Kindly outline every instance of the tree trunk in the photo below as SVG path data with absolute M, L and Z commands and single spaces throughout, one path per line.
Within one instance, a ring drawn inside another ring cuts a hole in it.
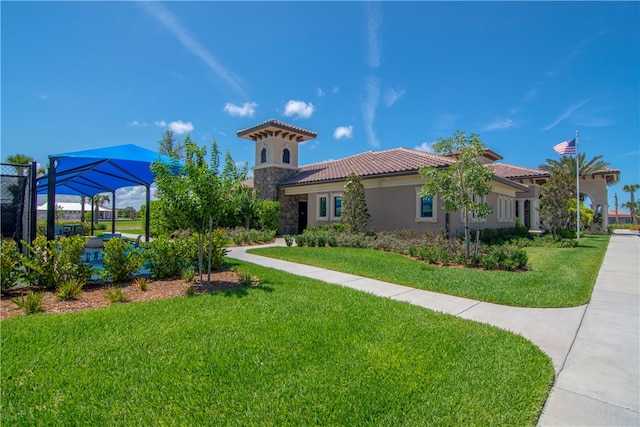
M 466 259 L 470 259 L 470 242 L 469 221 L 469 213 L 467 209 L 465 207 L 464 212 L 464 223 L 465 229 L 464 227 L 465 235 L 465 255 Z
M 210 284 L 211 271 L 212 255 L 213 235 L 212 233 L 213 219 L 211 215 L 209 218 L 209 237 L 208 258 L 208 284 Z

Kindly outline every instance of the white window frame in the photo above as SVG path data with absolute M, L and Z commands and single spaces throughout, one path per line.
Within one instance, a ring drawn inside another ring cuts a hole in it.
M 331 211 L 330 216 L 332 221 L 339 221 L 341 218 L 341 216 L 336 216 L 335 213 L 336 204 L 335 202 L 338 197 L 341 199 L 341 210 L 342 208 L 342 194 L 341 192 L 337 192 L 335 193 L 330 193 L 330 205 Z
M 321 221 L 328 221 L 329 217 L 330 205 L 330 200 L 331 200 L 328 193 L 321 193 L 316 195 L 317 199 L 316 220 Z M 321 216 L 321 201 L 322 197 L 326 199 L 326 211 L 324 216 Z
M 437 201 L 438 201 L 437 195 L 432 197 L 432 201 L 433 215 L 431 218 L 423 217 L 421 216 L 422 210 L 422 202 L 421 187 L 416 187 L 416 215 L 415 222 L 437 222 L 438 205 Z

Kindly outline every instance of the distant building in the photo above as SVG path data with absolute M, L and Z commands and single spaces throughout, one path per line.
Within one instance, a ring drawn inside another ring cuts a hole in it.
M 57 205 L 59 211 L 65 212 L 61 215 L 60 219 L 65 220 L 76 220 L 80 221 L 81 217 L 81 203 L 69 202 L 59 202 L 55 204 Z M 99 220 L 111 220 L 112 216 L 112 210 L 102 206 L 98 206 Z M 47 203 L 45 203 L 37 207 L 37 219 L 47 219 Z M 85 213 L 91 213 L 91 204 L 85 204 Z
M 631 224 L 631 216 L 630 212 L 620 211 L 610 210 L 608 213 L 609 224 Z

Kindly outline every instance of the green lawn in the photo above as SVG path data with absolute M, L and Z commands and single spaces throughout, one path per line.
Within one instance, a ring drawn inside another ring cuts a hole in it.
M 2 425 L 260 425 L 264 426 L 337 425 L 415 426 L 420 425 L 534 425 L 553 381 L 553 367 L 549 358 L 527 340 L 497 328 L 429 311 L 418 307 L 232 260 L 243 271 L 261 278 L 261 286 L 214 294 L 126 304 L 71 314 L 42 314 L 2 320 L 1 349 Z
M 578 248 L 545 248 L 537 247 L 527 248 L 531 269 L 525 272 L 489 271 L 449 267 L 434 266 L 396 254 L 374 250 L 347 248 L 276 247 L 249 249 L 249 253 L 293 261 L 412 287 L 506 305 L 529 307 L 570 307 L 588 303 L 610 237 L 600 235 L 582 237 Z
M 115 223 L 116 231 L 120 233 L 135 234 L 144 234 L 144 224 L 139 220 L 118 219 Z M 111 221 L 100 221 L 100 224 L 104 224 L 106 226 L 106 230 L 96 230 L 96 235 L 100 235 L 103 233 L 111 233 Z

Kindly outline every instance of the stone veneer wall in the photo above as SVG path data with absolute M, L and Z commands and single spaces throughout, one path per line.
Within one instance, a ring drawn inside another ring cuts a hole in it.
M 280 211 L 279 234 L 283 235 L 285 234 L 296 235 L 298 234 L 299 226 L 298 222 L 299 220 L 299 196 L 284 196 L 284 190 L 280 190 Z
M 257 189 L 259 198 L 265 200 L 280 201 L 280 224 L 278 234 L 297 234 L 298 228 L 298 196 L 284 196 L 284 191 L 278 191 L 278 184 L 282 181 L 295 176 L 298 172 L 297 170 L 274 167 L 259 169 L 254 169 L 254 187 Z

